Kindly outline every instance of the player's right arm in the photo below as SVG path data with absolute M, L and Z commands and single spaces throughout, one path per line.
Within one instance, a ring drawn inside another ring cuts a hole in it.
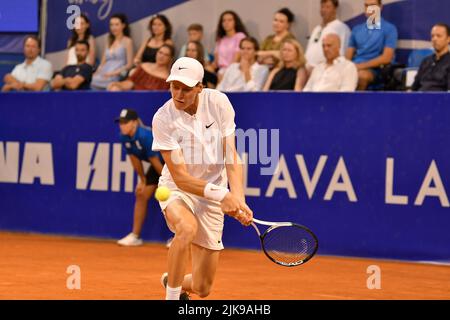
M 206 181 L 196 178 L 190 175 L 187 170 L 184 159 L 180 148 L 174 150 L 162 150 L 160 151 L 172 177 L 174 181 L 178 188 L 184 191 L 203 197 L 204 195 L 203 191 L 207 183 Z

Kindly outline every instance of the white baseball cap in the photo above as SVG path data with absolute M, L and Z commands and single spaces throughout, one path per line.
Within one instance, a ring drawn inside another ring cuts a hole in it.
M 193 87 L 202 82 L 204 74 L 204 69 L 201 63 L 195 59 L 187 57 L 182 57 L 177 59 L 173 65 L 169 76 L 165 82 L 177 81 L 181 82 L 189 87 Z

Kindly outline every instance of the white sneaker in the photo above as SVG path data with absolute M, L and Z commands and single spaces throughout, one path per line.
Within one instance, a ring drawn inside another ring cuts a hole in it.
M 117 243 L 122 246 L 139 246 L 143 244 L 143 240 L 137 237 L 134 233 L 130 233 L 125 237 L 119 240 Z

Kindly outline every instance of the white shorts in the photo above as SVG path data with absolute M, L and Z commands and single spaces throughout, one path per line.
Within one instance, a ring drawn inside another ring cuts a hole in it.
M 224 248 L 222 241 L 222 236 L 224 224 L 224 215 L 221 210 L 220 203 L 216 201 L 209 200 L 192 194 L 187 193 L 178 189 L 172 189 L 168 200 L 159 203 L 165 217 L 165 210 L 172 201 L 179 200 L 185 203 L 190 209 L 196 218 L 198 226 L 197 233 L 193 241 L 194 244 L 212 250 L 223 250 Z M 172 232 L 174 232 L 173 228 L 166 220 L 167 225 Z

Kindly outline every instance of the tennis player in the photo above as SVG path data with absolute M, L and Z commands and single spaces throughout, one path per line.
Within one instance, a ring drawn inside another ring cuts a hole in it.
M 224 214 L 228 214 L 247 226 L 252 222 L 253 214 L 245 201 L 243 181 L 243 170 L 235 145 L 235 134 L 234 110 L 226 95 L 214 89 L 203 89 L 202 82 L 204 71 L 202 65 L 195 59 L 182 57 L 173 64 L 170 75 L 167 80 L 170 84 L 171 98 L 154 115 L 152 126 L 154 137 L 152 151 L 160 151 L 165 162 L 159 182 L 159 186 L 167 186 L 171 191 L 169 199 L 160 203 L 168 226 L 176 234 L 168 252 L 168 272 L 162 275 L 161 281 L 166 290 L 166 300 L 188 299 L 191 292 L 203 298 L 209 295 L 214 280 L 220 252 L 223 248 L 222 237 Z M 192 274 L 186 274 L 189 252 L 192 258 Z
M 118 241 L 118 244 L 124 246 L 141 246 L 143 242 L 140 236 L 147 214 L 148 202 L 157 188 L 158 182 L 163 166 L 163 161 L 159 153 L 152 151 L 153 134 L 150 128 L 144 126 L 136 111 L 131 109 L 123 109 L 118 118 L 114 121 L 119 123 L 120 131 L 121 132 L 120 139 L 131 161 L 133 167 L 139 177 L 139 181 L 136 187 L 135 193 L 136 199 L 134 210 L 134 214 L 133 229 L 131 233 Z M 142 162 L 143 161 L 151 164 L 147 171 L 145 171 Z

